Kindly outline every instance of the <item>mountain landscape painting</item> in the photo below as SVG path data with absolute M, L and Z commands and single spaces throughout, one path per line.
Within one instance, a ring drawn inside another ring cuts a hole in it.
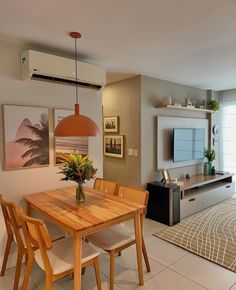
M 48 109 L 46 108 L 29 107 L 10 105 L 3 105 L 4 121 L 4 131 L 5 165 L 5 170 L 36 167 L 49 165 L 49 139 L 48 116 Z

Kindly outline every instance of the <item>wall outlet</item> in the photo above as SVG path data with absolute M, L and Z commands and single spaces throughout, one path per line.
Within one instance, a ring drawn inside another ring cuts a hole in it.
M 138 150 L 136 149 L 134 150 L 133 151 L 134 154 L 133 155 L 134 157 L 138 157 Z
M 128 151 L 128 156 L 133 156 L 134 154 L 134 150 L 131 148 L 129 148 Z

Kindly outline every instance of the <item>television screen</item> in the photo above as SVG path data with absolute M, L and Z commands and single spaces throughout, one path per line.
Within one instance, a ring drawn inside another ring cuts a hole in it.
M 173 161 L 176 162 L 180 162 L 194 160 L 198 160 L 203 159 L 204 155 L 203 155 L 205 147 L 205 129 L 203 128 L 176 128 L 174 129 L 173 130 Z

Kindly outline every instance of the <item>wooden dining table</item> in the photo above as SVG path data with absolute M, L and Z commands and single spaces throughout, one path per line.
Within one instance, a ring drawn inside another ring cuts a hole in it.
M 142 256 L 142 239 L 141 214 L 144 210 L 144 206 L 127 200 L 123 198 L 102 193 L 86 186 L 85 189 L 86 200 L 82 203 L 77 203 L 75 196 L 75 186 L 57 189 L 23 196 L 26 203 L 26 210 L 28 215 L 32 215 L 32 210 L 35 210 L 43 214 L 53 222 L 61 227 L 73 236 L 74 244 L 73 250 L 74 252 L 74 290 L 81 290 L 81 268 L 82 246 L 82 239 L 86 236 L 106 228 L 130 219 L 134 219 L 134 227 L 136 242 L 137 261 L 139 278 L 139 285 L 143 285 L 144 281 L 143 277 Z

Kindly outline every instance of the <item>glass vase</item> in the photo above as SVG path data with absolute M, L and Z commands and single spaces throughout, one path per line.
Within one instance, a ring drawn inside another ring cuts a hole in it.
M 212 167 L 213 165 L 212 161 L 208 161 L 208 175 L 211 175 L 212 171 Z
M 85 193 L 83 183 L 78 183 L 78 185 L 76 189 L 76 200 L 79 204 L 80 203 L 85 201 Z

